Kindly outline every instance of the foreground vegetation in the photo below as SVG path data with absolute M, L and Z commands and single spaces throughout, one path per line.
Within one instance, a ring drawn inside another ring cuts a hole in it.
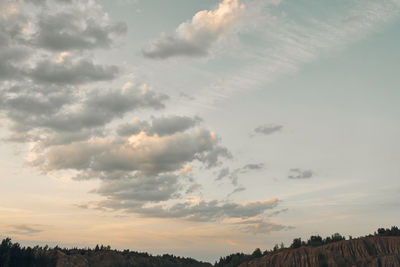
M 35 246 L 34 248 L 26 247 L 22 247 L 17 243 L 12 243 L 10 238 L 5 238 L 0 245 L 0 267 L 55 267 L 57 263 L 65 254 L 66 258 L 71 255 L 73 259 L 77 259 L 87 263 L 91 266 L 98 266 L 99 262 L 103 263 L 108 262 L 105 266 L 116 267 L 134 266 L 153 267 L 157 266 L 164 267 L 181 267 L 185 266 L 192 267 L 211 267 L 212 264 L 200 262 L 190 258 L 179 257 L 167 254 L 159 256 L 153 256 L 147 253 L 138 252 L 126 250 L 120 251 L 111 249 L 110 246 L 97 245 L 94 249 L 89 248 L 81 249 L 75 248 L 69 249 L 56 247 L 52 248 Z
M 11 238 L 7 238 L 1 241 L 0 250 L 0 267 L 17 267 L 21 266 L 32 267 L 55 267 L 60 258 L 70 256 L 86 261 L 91 266 L 96 266 L 98 262 L 110 261 L 108 266 L 120 267 L 127 266 L 149 266 L 172 267 L 178 266 L 197 267 L 213 266 L 211 264 L 197 261 L 190 258 L 177 257 L 172 255 L 165 254 L 161 256 L 152 256 L 151 254 L 131 251 L 127 250 L 121 251 L 113 250 L 108 246 L 98 245 L 93 249 L 89 248 L 81 249 L 75 248 L 69 249 L 56 247 L 52 248 L 35 246 L 36 247 L 21 247 L 20 244 L 11 242 Z M 260 249 L 256 249 L 252 254 L 237 253 L 222 257 L 213 265 L 216 267 L 233 267 L 257 258 L 286 249 L 295 249 L 305 246 L 315 247 L 346 240 L 345 236 L 336 233 L 323 239 L 320 235 L 312 236 L 306 241 L 302 241 L 301 238 L 295 238 L 290 246 L 286 248 L 284 244 L 279 245 L 275 245 L 273 249 L 262 252 Z M 388 229 L 380 228 L 373 234 L 368 236 L 400 236 L 400 231 L 398 227 L 394 226 Z M 353 239 L 350 235 L 349 239 Z

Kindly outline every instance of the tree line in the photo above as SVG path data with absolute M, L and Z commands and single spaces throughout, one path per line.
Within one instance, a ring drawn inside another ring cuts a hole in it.
M 43 247 L 38 246 L 32 247 L 23 247 L 18 243 L 13 243 L 10 238 L 5 238 L 0 245 L 0 267 L 55 267 L 60 253 L 68 256 L 79 255 L 86 259 L 90 266 L 130 267 L 128 266 L 155 267 L 211 267 L 211 264 L 198 261 L 194 259 L 176 256 L 168 254 L 154 256 L 148 253 L 125 250 L 121 251 L 113 249 L 110 246 L 98 245 L 93 249 L 89 248 L 61 248 L 57 246 L 51 249 L 47 245 Z M 105 264 L 102 261 L 108 258 L 111 265 Z
M 127 250 L 120 251 L 116 250 L 112 250 L 110 246 L 96 245 L 95 249 L 87 248 L 80 249 L 75 247 L 70 249 L 57 247 L 49 248 L 47 245 L 43 247 L 38 246 L 32 247 L 23 247 L 18 243 L 12 243 L 10 238 L 5 238 L 0 245 L 0 267 L 17 267 L 21 266 L 28 267 L 55 267 L 57 263 L 58 253 L 60 252 L 66 255 L 82 255 L 90 262 L 100 255 L 101 257 L 109 255 L 113 256 L 118 255 L 118 259 L 114 266 L 132 266 L 132 259 L 138 264 L 135 266 L 160 266 L 171 267 L 180 266 L 195 267 L 199 266 L 204 267 L 212 265 L 208 263 L 200 262 L 190 258 L 185 258 L 167 254 L 160 256 L 153 256 L 145 252 L 139 252 Z M 258 247 L 252 254 L 237 253 L 222 257 L 214 265 L 216 267 L 235 267 L 244 262 L 270 254 L 279 252 L 285 249 L 297 249 L 301 247 L 315 247 L 346 240 L 345 236 L 337 233 L 324 238 L 318 235 L 313 235 L 305 241 L 300 238 L 295 238 L 290 246 L 286 248 L 283 243 L 277 244 L 270 250 L 261 251 Z M 396 225 L 389 228 L 380 228 L 372 234 L 367 236 L 400 236 L 400 230 Z M 349 236 L 350 241 L 353 238 Z

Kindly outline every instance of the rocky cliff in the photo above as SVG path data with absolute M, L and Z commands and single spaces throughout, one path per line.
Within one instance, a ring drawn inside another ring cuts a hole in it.
M 386 267 L 400 266 L 400 237 L 390 237 L 372 236 L 361 238 L 337 242 L 317 247 L 304 246 L 296 249 L 286 249 L 273 253 L 264 256 L 241 264 L 240 267 L 281 267 L 285 266 L 302 267 L 318 267 L 325 266 L 333 267 L 358 266 Z

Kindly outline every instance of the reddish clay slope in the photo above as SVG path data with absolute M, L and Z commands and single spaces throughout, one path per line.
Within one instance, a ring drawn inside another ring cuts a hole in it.
M 282 267 L 286 266 L 301 267 L 318 267 L 322 266 L 337 267 L 355 266 L 390 267 L 400 266 L 400 237 L 387 237 L 373 236 L 333 243 L 318 247 L 303 247 L 296 249 L 286 249 L 265 256 L 240 265 L 240 267 Z

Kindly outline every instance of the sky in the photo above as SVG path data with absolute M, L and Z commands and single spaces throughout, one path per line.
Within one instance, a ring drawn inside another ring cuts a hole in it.
M 281 242 L 289 246 L 293 238 L 318 234 L 324 236 L 338 232 L 344 235 L 360 236 L 371 233 L 378 228 L 396 225 L 400 219 L 398 211 L 400 195 L 400 127 L 399 120 L 400 0 L 306 0 L 113 0 L 0 0 L 0 238 L 8 236 L 25 245 L 48 244 L 68 247 L 106 244 L 118 249 L 128 249 L 156 254 L 171 253 L 211 262 L 234 251 L 252 252 L 255 248 L 268 249 Z

